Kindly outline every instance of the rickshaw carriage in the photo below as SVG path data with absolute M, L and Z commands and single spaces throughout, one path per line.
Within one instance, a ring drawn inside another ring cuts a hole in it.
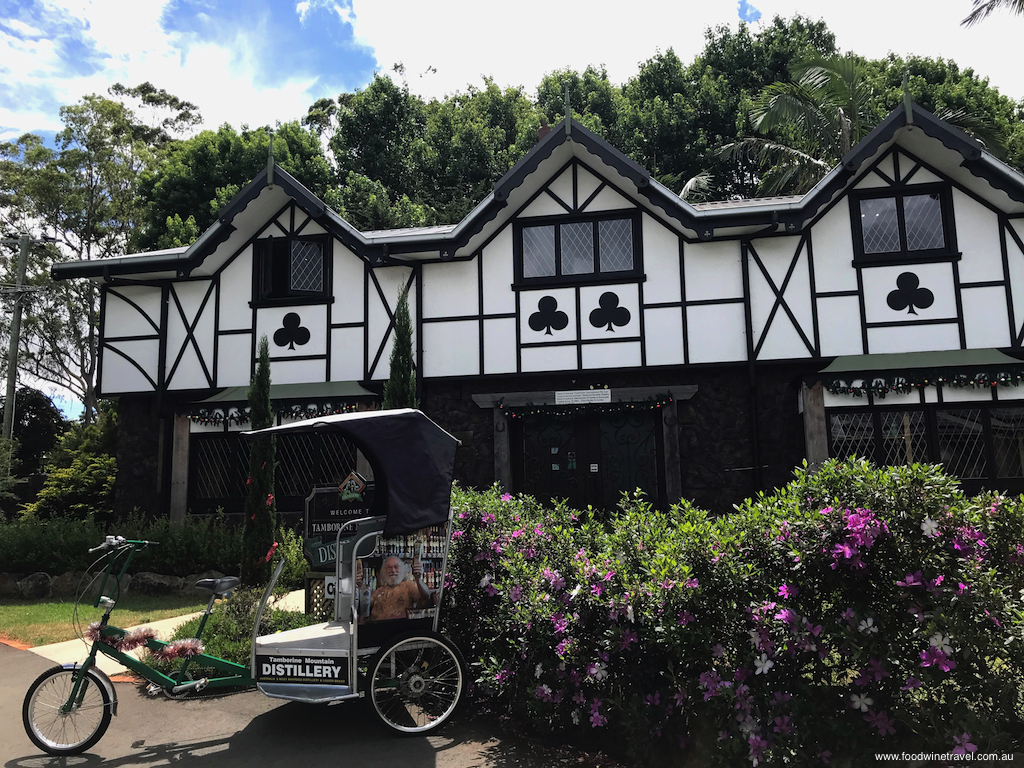
M 334 541 L 335 595 L 332 621 L 265 636 L 256 636 L 263 613 L 281 569 L 277 569 L 259 607 L 254 632 L 250 670 L 259 690 L 268 696 L 311 703 L 337 702 L 368 695 L 384 723 L 399 732 L 418 733 L 434 728 L 447 719 L 459 701 L 464 684 L 464 664 L 456 645 L 437 632 L 452 524 L 450 502 L 455 455 L 459 442 L 418 410 L 404 409 L 335 415 L 244 433 L 248 437 L 327 431 L 338 431 L 362 452 L 373 471 L 376 490 L 368 516 L 341 521 Z
M 417 410 L 404 409 L 329 416 L 246 433 L 250 437 L 336 430 L 360 449 L 373 470 L 377 490 L 368 515 L 342 521 L 334 538 L 336 593 L 332 621 L 266 636 L 258 636 L 261 620 L 285 561 L 279 563 L 257 610 L 249 668 L 205 653 L 199 640 L 216 601 L 239 586 L 238 577 L 202 580 L 196 585 L 212 593 L 195 638 L 164 642 L 145 628 L 131 632 L 109 624 L 123 579 L 136 552 L 155 543 L 112 536 L 93 549 L 107 565 L 82 591 L 74 611 L 98 579 L 102 579 L 92 605 L 104 608 L 103 616 L 82 634 L 91 648 L 84 662 L 57 666 L 41 674 L 28 689 L 21 711 L 27 735 L 41 750 L 56 755 L 78 754 L 99 742 L 117 711 L 117 693 L 108 676 L 95 664 L 98 653 L 115 659 L 149 682 L 148 692 L 178 698 L 203 690 L 256 685 L 267 696 L 309 703 L 335 702 L 368 696 L 385 725 L 400 733 L 423 733 L 443 724 L 457 707 L 465 683 L 464 661 L 455 645 L 437 632 L 452 523 L 450 501 L 455 453 L 460 442 Z M 182 659 L 181 665 L 167 674 L 128 654 L 133 648 L 144 647 L 162 659 Z M 191 672 L 210 668 L 212 676 L 196 679 Z

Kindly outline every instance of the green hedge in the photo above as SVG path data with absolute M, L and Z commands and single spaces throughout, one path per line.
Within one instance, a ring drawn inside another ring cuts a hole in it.
M 877 469 L 865 463 L 831 461 L 815 475 L 800 469 L 790 486 L 748 501 L 733 514 L 716 519 L 686 503 L 660 513 L 638 496 L 624 498 L 618 512 L 603 519 L 559 506 L 547 509 L 529 498 L 455 489 L 456 529 L 446 592 L 446 629 L 472 662 L 479 690 L 532 727 L 618 746 L 643 764 L 682 759 L 692 764 L 813 765 L 885 751 L 939 752 L 978 747 L 983 753 L 1019 750 L 1024 727 L 1024 500 L 985 496 L 969 498 L 937 467 L 920 466 Z
M 117 523 L 101 526 L 93 519 L 44 519 L 28 516 L 0 523 L 0 571 L 25 574 L 42 571 L 54 576 L 68 571 L 85 570 L 94 562 L 96 555 L 89 555 L 88 550 L 100 543 L 106 534 L 118 534 L 130 539 L 154 541 L 158 543 L 139 552 L 133 560 L 130 573 L 149 571 L 170 575 L 184 576 L 207 570 L 214 570 L 233 575 L 237 574 L 241 557 L 241 529 L 220 514 L 204 517 L 190 517 L 180 522 L 165 520 L 148 520 L 140 516 L 132 516 Z M 294 588 L 300 586 L 308 564 L 303 556 L 301 537 L 291 530 L 278 529 L 276 560 L 284 556 L 287 562 L 280 585 Z

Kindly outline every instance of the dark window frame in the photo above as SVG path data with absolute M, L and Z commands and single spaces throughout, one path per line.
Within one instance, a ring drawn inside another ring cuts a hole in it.
M 643 279 L 642 241 L 640 212 L 636 209 L 620 210 L 622 209 L 589 214 L 575 214 L 521 218 L 514 222 L 514 289 L 547 287 L 598 285 L 619 282 L 637 282 Z M 599 221 L 630 220 L 632 229 L 633 267 L 629 270 L 602 272 L 600 268 L 600 250 Z M 560 228 L 563 224 L 592 223 L 594 254 L 594 271 L 580 274 L 561 275 L 562 263 Z M 524 277 L 523 229 L 537 226 L 555 226 L 555 276 Z
M 332 279 L 331 266 L 332 262 L 331 239 L 326 235 L 297 235 L 259 239 L 254 242 L 253 259 L 253 307 L 267 306 L 328 303 L 332 301 Z M 321 291 L 303 291 L 292 289 L 290 285 L 291 265 L 291 250 L 293 242 L 320 244 L 323 282 Z M 283 248 L 283 257 L 286 261 L 286 270 L 275 264 L 275 247 Z M 282 280 L 286 283 L 283 290 L 278 283 Z
M 882 413 L 918 412 L 923 414 L 927 446 L 927 456 L 920 458 L 917 463 L 941 463 L 938 417 L 937 412 L 980 411 L 986 472 L 983 478 L 958 478 L 966 493 L 975 494 L 984 489 L 1001 491 L 1015 494 L 1024 493 L 1024 477 L 1000 476 L 1000 466 L 996 456 L 995 443 L 991 414 L 992 410 L 1015 409 L 1024 412 L 1024 400 L 994 400 L 990 401 L 957 401 L 916 404 L 903 404 L 825 408 L 825 415 L 828 450 L 831 458 L 845 459 L 849 457 L 833 455 L 834 443 L 832 415 L 870 414 L 872 423 L 874 442 L 873 455 L 865 457 L 878 466 L 884 457 L 884 438 L 882 430 Z
M 874 265 L 923 263 L 957 259 L 960 255 L 957 248 L 951 190 L 949 184 L 941 183 L 911 184 L 881 187 L 855 191 L 849 195 L 854 251 L 854 265 Z M 939 195 L 944 244 L 941 248 L 910 250 L 908 246 L 904 199 L 923 195 Z M 861 208 L 862 200 L 895 199 L 900 250 L 877 253 L 865 253 Z

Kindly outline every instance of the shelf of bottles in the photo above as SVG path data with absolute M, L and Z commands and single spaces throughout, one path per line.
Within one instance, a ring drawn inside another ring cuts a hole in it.
M 440 588 L 441 568 L 447 542 L 443 526 L 430 526 L 410 535 L 390 538 L 378 537 L 375 548 L 371 556 L 382 560 L 395 555 L 410 565 L 418 560 L 422 567 L 422 581 L 432 591 Z M 370 577 L 376 582 L 376 573 Z

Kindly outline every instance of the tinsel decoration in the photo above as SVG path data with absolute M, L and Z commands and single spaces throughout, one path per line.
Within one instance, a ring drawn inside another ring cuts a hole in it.
M 506 406 L 500 402 L 496 402 L 494 406 L 507 418 L 518 419 L 532 415 L 541 414 L 557 416 L 575 416 L 581 414 L 596 414 L 635 411 L 655 411 L 673 402 L 673 398 L 668 395 L 661 395 L 655 398 L 642 401 L 610 403 L 590 403 L 570 405 L 541 405 L 527 404 L 523 406 Z
M 864 396 L 870 390 L 875 397 L 882 399 L 890 392 L 901 394 L 908 394 L 928 386 L 940 386 L 960 389 L 970 387 L 978 389 L 990 388 L 998 386 L 1016 386 L 1024 380 L 1024 372 L 990 371 L 980 371 L 972 374 L 954 370 L 933 369 L 928 371 L 910 372 L 899 375 L 886 375 L 878 376 L 850 374 L 847 379 L 829 378 L 823 380 L 823 385 L 830 394 L 841 395 Z
M 204 653 L 204 647 L 201 641 L 196 638 L 189 638 L 172 641 L 166 645 L 155 648 L 150 648 L 150 653 L 159 660 L 167 662 L 179 659 L 191 658 Z
M 134 630 L 119 637 L 108 635 L 101 633 L 99 622 L 92 622 L 85 631 L 86 638 L 92 642 L 98 640 L 120 652 L 127 653 L 145 645 L 149 640 L 157 639 L 158 635 L 156 631 L 151 628 L 145 627 Z
M 278 405 L 274 407 L 274 414 L 283 419 L 293 419 L 297 420 L 324 417 L 324 416 L 355 412 L 358 408 L 354 403 L 327 403 L 305 405 L 297 404 Z M 241 409 L 233 411 L 229 409 L 209 409 L 201 408 L 190 413 L 188 418 L 192 423 L 206 426 L 241 425 L 250 423 L 250 414 L 248 409 Z

